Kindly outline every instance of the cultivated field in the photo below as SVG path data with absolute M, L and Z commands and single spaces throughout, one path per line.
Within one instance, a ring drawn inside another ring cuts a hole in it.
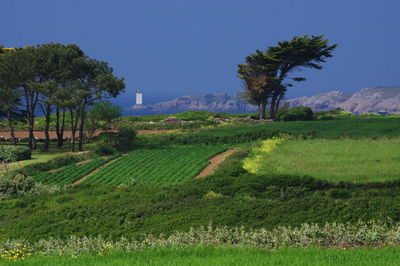
M 16 169 L 0 177 L 0 237 L 14 242 L 0 241 L 0 256 L 15 242 L 24 241 L 36 254 L 26 260 L 28 265 L 70 264 L 72 259 L 68 256 L 39 255 L 45 244 L 50 243 L 47 250 L 54 250 L 55 244 L 46 241 L 52 236 L 61 250 L 71 249 L 79 255 L 73 263 L 99 265 L 145 263 L 196 264 L 282 264 L 303 265 L 308 264 L 333 265 L 339 262 L 345 265 L 374 265 L 398 261 L 399 231 L 392 224 L 400 221 L 400 176 L 399 117 L 357 118 L 335 120 L 262 123 L 231 122 L 191 129 L 182 128 L 175 132 L 158 131 L 159 134 L 140 134 L 127 140 L 130 145 L 128 151 L 112 150 L 113 155 L 98 154 L 96 148 L 106 143 L 99 137 L 86 147 L 88 151 L 79 155 L 54 148 L 48 152 L 34 151 L 32 160 L 10 163 L 7 170 Z M 237 232 L 279 232 L 274 235 L 262 238 L 257 233 L 244 241 L 240 248 L 222 246 L 237 233 L 220 234 L 217 230 L 203 239 L 212 241 L 219 237 L 222 242 L 206 242 L 214 246 L 197 246 L 200 242 L 188 247 L 175 246 L 176 240 L 201 239 L 192 232 L 210 224 L 219 228 L 239 228 Z M 117 245 L 130 246 L 121 237 L 136 241 L 149 234 L 149 240 L 157 242 L 159 236 L 172 237 L 163 248 L 147 249 L 127 253 Z M 291 243 L 288 248 L 269 250 L 256 249 L 253 240 L 268 248 L 280 243 Z M 216 169 L 203 178 L 195 178 L 210 162 L 211 157 Z M 328 223 L 337 225 L 337 229 L 327 232 L 314 231 L 316 225 L 322 226 Z M 229 150 L 236 151 L 226 158 L 213 157 Z M 102 246 L 107 240 L 114 241 L 115 248 Z M 94 245 L 91 241 L 99 236 L 106 240 Z M 367 222 L 372 220 L 378 223 L 359 225 L 359 220 Z M 312 237 L 324 237 L 326 244 Z M 377 249 L 371 248 L 384 245 L 393 247 Z M 306 249 L 294 248 L 300 245 L 310 247 Z M 334 244 L 330 243 L 334 236 L 338 238 Z
M 83 182 L 85 184 L 110 184 L 114 185 L 121 184 L 129 184 L 134 179 L 135 181 L 157 186 L 171 184 L 185 180 L 191 179 L 197 175 L 201 170 L 209 164 L 208 161 L 212 156 L 227 149 L 227 146 L 217 145 L 191 145 L 187 146 L 177 146 L 162 148 L 136 150 L 128 155 L 117 159 L 105 167 L 100 169 Z
M 395 180 L 400 178 L 400 142 L 397 140 L 328 140 L 324 139 L 302 140 L 289 139 L 283 141 L 275 147 L 270 147 L 274 140 L 266 141 L 261 147 L 254 150 L 254 155 L 247 160 L 248 170 L 258 174 L 276 174 L 307 175 L 335 182 L 343 181 L 356 182 L 374 182 Z

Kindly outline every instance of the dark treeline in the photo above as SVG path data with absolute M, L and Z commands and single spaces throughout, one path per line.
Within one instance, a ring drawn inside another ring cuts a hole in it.
M 0 54 L 0 116 L 7 119 L 10 132 L 14 144 L 18 143 L 13 130 L 13 121 L 24 117 L 28 123 L 29 137 L 28 141 L 30 149 L 36 149 L 36 144 L 34 136 L 35 115 L 39 110 L 44 116 L 46 121 L 44 130 L 45 136 L 44 149 L 48 151 L 50 140 L 49 136 L 50 118 L 53 112 L 56 116 L 55 130 L 57 135 L 57 146 L 61 148 L 64 144 L 64 131 L 67 114 L 69 117 L 72 134 L 70 146 L 74 152 L 78 141 L 78 151 L 83 149 L 85 122 L 88 107 L 104 98 L 115 97 L 121 93 L 125 87 L 123 78 L 118 78 L 113 75 L 113 70 L 107 63 L 90 58 L 76 45 L 65 45 L 53 43 L 7 50 Z

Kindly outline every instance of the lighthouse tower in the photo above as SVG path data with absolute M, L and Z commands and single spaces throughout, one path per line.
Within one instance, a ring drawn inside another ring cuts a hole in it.
M 143 103 L 143 94 L 141 90 L 142 89 L 138 89 L 136 92 L 136 105 L 142 105 Z

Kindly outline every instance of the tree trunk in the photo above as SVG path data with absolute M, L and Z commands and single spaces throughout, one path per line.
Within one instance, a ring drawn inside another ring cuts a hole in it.
M 56 112 L 56 125 L 57 143 L 57 147 L 60 148 L 63 146 L 64 140 L 63 136 L 64 136 L 65 118 L 65 108 L 63 108 L 62 115 L 61 124 L 61 128 L 60 125 L 60 111 L 59 107 L 57 107 Z
M 51 106 L 50 104 L 46 104 L 45 122 L 45 132 L 44 130 L 45 137 L 44 150 L 47 151 L 48 151 L 50 142 L 49 129 L 50 124 Z
M 78 150 L 81 151 L 83 150 L 84 132 L 84 127 L 85 115 L 86 101 L 85 101 L 81 109 L 80 114 L 80 122 L 79 135 L 79 139 Z
M 274 93 L 271 100 L 270 107 L 269 118 L 274 119 L 275 117 L 275 113 L 276 109 L 275 108 L 277 99 L 277 95 Z
M 39 94 L 31 91 L 29 89 L 25 89 L 25 98 L 27 110 L 27 116 L 29 131 L 29 137 L 28 144 L 29 142 L 29 147 L 31 150 L 36 148 L 36 141 L 35 141 L 33 132 L 34 130 L 34 122 L 36 105 L 38 101 Z
M 279 96 L 276 102 L 275 106 L 275 110 L 273 110 L 277 113 L 279 110 L 280 102 L 283 96 L 283 94 L 279 95 Z
M 70 148 L 71 152 L 74 152 L 75 150 L 75 135 L 76 129 L 74 125 L 74 114 L 72 109 L 70 109 L 70 115 L 71 131 L 72 135 L 71 137 Z
M 260 119 L 265 119 L 266 106 L 266 102 L 264 102 L 260 104 Z
M 9 123 L 10 134 L 13 141 L 13 145 L 16 145 L 17 144 L 17 140 L 15 136 L 13 122 L 12 115 L 12 111 L 10 110 L 8 110 L 7 115 L 8 125 Z

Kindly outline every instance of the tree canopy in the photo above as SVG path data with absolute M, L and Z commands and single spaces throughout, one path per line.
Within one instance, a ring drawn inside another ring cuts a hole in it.
M 79 130 L 79 149 L 82 149 L 86 110 L 90 106 L 104 98 L 115 97 L 125 89 L 124 78 L 118 78 L 113 75 L 113 70 L 108 64 L 89 57 L 76 45 L 64 45 L 56 43 L 49 43 L 40 45 L 14 49 L 0 47 L 0 101 L 2 112 L 6 114 L 8 110 L 24 109 L 29 126 L 29 148 L 35 148 L 35 140 L 33 132 L 35 116 L 38 106 L 46 118 L 45 137 L 45 150 L 49 144 L 49 126 L 51 113 L 56 111 L 56 130 L 59 141 L 59 146 L 63 145 L 63 137 L 64 125 L 66 110 L 71 116 L 71 127 L 73 134 L 71 145 L 71 150 L 75 150 L 75 132 Z M 8 117 L 11 126 L 12 115 Z
M 267 104 L 270 104 L 269 116 L 274 120 L 281 101 L 284 97 L 288 87 L 294 86 L 291 82 L 297 82 L 304 81 L 305 77 L 292 77 L 291 74 L 303 68 L 309 68 L 322 69 L 321 63 L 326 62 L 327 58 L 332 57 L 332 52 L 337 46 L 337 44 L 330 45 L 323 35 L 315 36 L 310 36 L 305 35 L 300 37 L 295 37 L 289 41 L 281 41 L 275 46 L 270 46 L 264 52 L 256 49 L 256 52 L 247 56 L 244 64 L 239 64 L 238 69 L 239 77 L 244 81 L 244 91 L 243 96 L 249 103 L 259 106 L 260 118 L 265 118 L 265 109 Z

